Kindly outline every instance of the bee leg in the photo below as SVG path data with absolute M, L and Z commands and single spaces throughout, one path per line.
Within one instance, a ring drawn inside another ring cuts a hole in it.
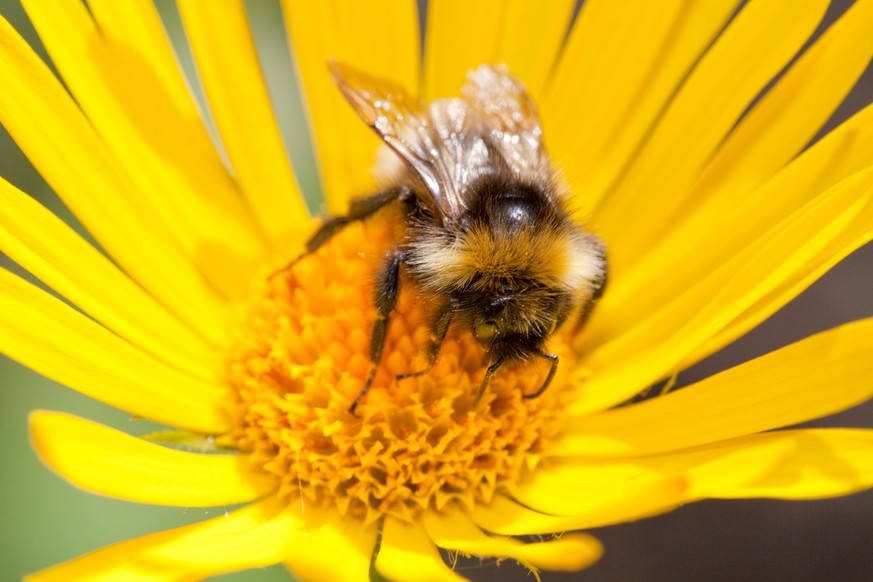
M 305 251 L 286 265 L 270 274 L 267 279 L 271 279 L 278 274 L 286 271 L 305 256 L 312 254 L 346 226 L 354 222 L 364 220 L 373 215 L 386 206 L 398 200 L 406 202 L 415 195 L 407 188 L 402 187 L 389 189 L 373 195 L 352 200 L 348 215 L 334 217 L 326 220 L 307 242 Z
M 368 392 L 375 377 L 382 355 L 386 339 L 391 313 L 396 306 L 399 292 L 399 286 L 400 266 L 405 258 L 405 253 L 396 250 L 384 264 L 377 278 L 376 293 L 376 301 L 377 319 L 373 328 L 370 346 L 370 354 L 371 368 L 364 386 L 349 408 L 349 412 L 353 414 L 359 402 Z
M 542 386 L 535 392 L 531 394 L 522 394 L 522 398 L 530 399 L 538 397 L 546 390 L 552 381 L 556 373 L 559 361 L 558 355 L 548 354 L 539 351 L 535 354 L 551 361 L 551 366 L 548 374 Z
M 489 366 L 474 399 L 474 407 L 478 404 L 482 397 L 488 385 L 493 374 L 501 367 L 504 362 L 504 358 L 501 357 L 495 362 Z
M 435 363 L 453 317 L 456 305 L 454 301 L 450 300 L 442 305 L 436 315 L 431 325 L 431 342 L 428 349 L 427 356 L 427 363 L 424 369 L 416 372 L 401 374 L 395 378 L 399 381 L 411 377 L 421 376 L 429 371 Z
M 311 254 L 328 241 L 344 227 L 354 222 L 367 219 L 386 206 L 411 194 L 407 188 L 393 188 L 388 190 L 365 197 L 353 199 L 350 204 L 349 213 L 344 216 L 331 218 L 323 224 L 309 240 L 306 245 L 306 254 Z

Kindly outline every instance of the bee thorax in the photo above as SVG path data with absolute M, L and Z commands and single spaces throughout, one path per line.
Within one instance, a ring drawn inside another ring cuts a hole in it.
M 603 269 L 602 251 L 597 240 L 573 229 L 555 229 L 543 228 L 534 223 L 528 228 L 520 228 L 509 231 L 478 224 L 451 233 L 445 229 L 416 226 L 410 227 L 407 245 L 403 246 L 409 249 L 407 264 L 411 275 L 426 289 L 439 293 L 468 291 L 499 297 L 507 285 L 513 288 L 516 295 L 531 292 L 535 289 L 544 289 L 573 294 L 584 291 L 587 283 L 598 279 Z M 508 220 L 521 224 L 527 219 L 523 208 L 510 208 Z

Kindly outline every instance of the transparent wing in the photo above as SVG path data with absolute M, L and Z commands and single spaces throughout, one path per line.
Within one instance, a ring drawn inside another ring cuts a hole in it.
M 462 95 L 480 118 L 490 145 L 497 150 L 512 170 L 520 176 L 549 170 L 549 163 L 542 137 L 542 130 L 535 104 L 520 81 L 510 75 L 506 67 L 502 65 L 483 65 L 467 74 L 467 83 L 462 89 Z
M 444 219 L 455 220 L 463 213 L 464 206 L 457 183 L 452 177 L 453 163 L 443 157 L 444 146 L 426 104 L 408 94 L 406 90 L 392 82 L 365 74 L 337 61 L 331 61 L 329 65 L 331 73 L 339 89 L 357 113 L 421 178 L 435 207 L 443 214 Z
M 503 173 L 508 169 L 522 179 L 530 175 L 532 179 L 549 173 L 549 162 L 543 146 L 541 128 L 535 105 L 520 82 L 510 75 L 504 66 L 483 65 L 469 74 L 460 99 L 443 99 L 427 104 L 413 97 L 396 83 L 370 76 L 333 60 L 329 66 L 338 87 L 357 113 L 416 173 L 424 183 L 434 207 L 442 213 L 444 220 L 453 221 L 461 216 L 466 208 L 464 196 L 469 186 L 485 175 Z

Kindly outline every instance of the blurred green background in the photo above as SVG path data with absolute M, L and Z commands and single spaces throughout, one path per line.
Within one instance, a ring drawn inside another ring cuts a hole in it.
M 545 574 L 544 580 L 869 580 L 873 571 L 873 494 L 868 492 L 841 499 L 799 503 L 760 500 L 698 503 L 662 517 L 593 531 L 606 544 L 607 556 L 590 570 L 575 574 Z M 184 509 L 138 505 L 92 495 L 70 486 L 43 467 L 28 446 L 28 412 L 37 409 L 63 410 L 137 434 L 150 433 L 155 427 L 58 385 L 0 356 L 0 453 L 3 463 L 0 495 L 0 580 L 18 580 L 24 575 L 111 543 L 220 515 L 226 508 Z M 744 339 L 683 374 L 679 381 L 686 383 L 841 322 L 873 315 L 873 246 L 854 254 L 798 299 Z M 248 7 L 280 123 L 300 181 L 313 209 L 318 209 L 319 189 L 277 4 L 274 0 L 250 0 Z M 0 175 L 76 223 L 0 128 Z M 458 566 L 462 575 L 481 580 L 531 580 L 526 571 L 508 563 L 494 569 L 492 561 L 468 560 Z M 157 1 L 188 75 L 193 69 L 173 3 L 169 0 Z M 45 56 L 17 0 L 0 0 L 0 12 Z M 831 126 L 872 100 L 873 86 L 869 69 L 861 84 L 837 114 Z M 815 425 L 873 426 L 873 406 L 866 405 Z M 227 576 L 221 580 L 288 580 L 287 572 L 281 566 Z M 836 2 L 828 18 L 834 18 L 850 1 Z M 191 84 L 201 100 L 197 82 Z

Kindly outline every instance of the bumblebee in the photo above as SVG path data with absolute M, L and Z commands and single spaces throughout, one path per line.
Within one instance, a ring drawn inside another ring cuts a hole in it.
M 567 207 L 566 192 L 547 155 L 535 105 L 521 82 L 510 75 L 504 66 L 484 65 L 469 73 L 460 97 L 424 103 L 390 81 L 373 77 L 333 60 L 329 65 L 333 79 L 356 113 L 381 137 L 390 155 L 382 155 L 381 171 L 389 188 L 352 201 L 348 215 L 328 219 L 307 243 L 307 254 L 316 250 L 349 223 L 364 220 L 390 205 L 400 205 L 406 232 L 385 259 L 377 278 L 375 290 L 376 319 L 370 343 L 371 370 L 365 385 L 348 410 L 352 413 L 370 388 L 382 356 L 391 314 L 397 303 L 402 272 L 423 291 L 438 299 L 430 326 L 432 331 L 425 370 L 403 375 L 397 379 L 423 374 L 434 364 L 451 323 L 470 329 L 487 352 L 488 368 L 474 400 L 478 402 L 500 366 L 540 358 L 550 361 L 550 371 L 539 389 L 522 397 L 535 399 L 550 385 L 560 360 L 544 348 L 547 340 L 576 309 L 582 323 L 605 288 L 607 267 L 604 243 L 573 221 Z

